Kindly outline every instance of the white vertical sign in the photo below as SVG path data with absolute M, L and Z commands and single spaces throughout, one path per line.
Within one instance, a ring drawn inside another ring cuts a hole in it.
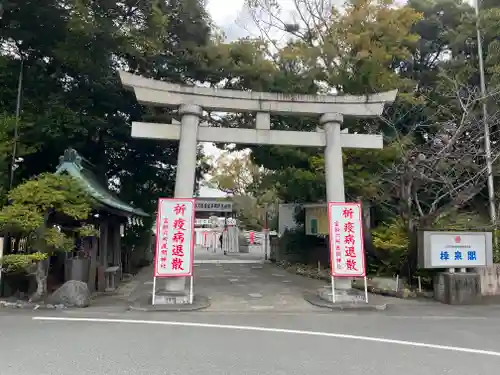
M 192 276 L 193 270 L 193 254 L 195 242 L 194 234 L 195 204 L 195 199 L 174 199 L 160 198 L 158 204 L 156 238 L 155 267 L 155 277 L 177 277 Z
M 366 276 L 365 258 L 363 237 L 362 214 L 361 203 L 356 203 L 328 202 L 329 222 L 329 235 L 331 259 L 331 275 L 335 277 L 362 277 Z

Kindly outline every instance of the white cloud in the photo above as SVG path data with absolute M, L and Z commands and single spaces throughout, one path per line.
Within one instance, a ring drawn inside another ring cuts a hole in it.
M 224 25 L 229 24 L 235 20 L 242 9 L 244 5 L 244 0 L 208 0 L 207 10 L 211 16 L 215 23 L 221 26 Z
M 223 30 L 228 41 L 232 41 L 249 36 L 255 37 L 259 37 L 262 35 L 249 12 L 244 0 L 208 0 L 207 9 L 213 20 L 220 29 Z M 291 0 L 278 0 L 281 2 Z

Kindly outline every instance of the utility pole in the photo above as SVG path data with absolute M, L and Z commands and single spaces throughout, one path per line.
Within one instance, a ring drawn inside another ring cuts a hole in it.
M 268 206 L 266 203 L 265 210 L 265 219 L 264 238 L 264 247 L 265 259 L 267 262 L 268 258 L 269 248 L 268 249 L 269 243 L 269 219 L 268 210 Z
M 485 75 L 483 55 L 483 50 L 480 26 L 479 5 L 479 0 L 474 0 L 476 19 L 477 48 L 478 56 L 480 79 L 480 86 L 482 97 L 482 107 L 484 131 L 484 143 L 487 174 L 487 181 L 490 219 L 495 229 L 497 220 L 495 203 L 495 192 L 493 170 L 491 151 L 491 146 L 490 131 L 488 119 L 487 102 L 487 93 L 485 79 Z
M 14 172 L 18 163 L 16 163 L 17 155 L 18 131 L 20 119 L 21 104 L 22 92 L 23 79 L 24 59 L 22 55 L 21 56 L 20 69 L 18 81 L 17 97 L 16 106 L 16 112 L 14 132 L 14 140 L 13 145 L 11 166 L 10 173 L 9 186 L 9 190 L 12 189 L 14 177 Z

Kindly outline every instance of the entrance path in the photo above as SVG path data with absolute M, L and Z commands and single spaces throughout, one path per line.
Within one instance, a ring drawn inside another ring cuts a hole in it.
M 265 256 L 262 246 L 251 246 L 248 253 L 227 253 L 225 256 L 220 248 L 214 252 L 199 247 L 195 248 L 195 266 L 194 270 L 195 280 L 195 294 L 201 294 L 211 298 L 211 305 L 206 311 L 303 311 L 320 310 L 320 308 L 314 307 L 304 300 L 303 293 L 321 287 L 325 283 L 300 277 L 299 280 L 291 274 L 265 261 Z
M 210 297 L 212 305 L 206 310 L 213 311 L 302 311 L 320 310 L 304 300 L 303 293 L 307 290 L 313 290 L 317 287 L 321 287 L 324 283 L 316 280 L 312 280 L 300 277 L 300 281 L 291 274 L 268 263 L 260 264 L 228 264 L 223 263 L 219 264 L 200 264 L 195 266 L 195 292 Z
M 325 312 L 324 309 L 309 304 L 304 298 L 304 292 L 314 292 L 319 288 L 326 285 L 326 282 L 292 274 L 264 260 L 264 255 L 261 248 L 256 247 L 248 253 L 231 253 L 224 255 L 219 248 L 215 253 L 202 249 L 196 249 L 195 255 L 194 280 L 194 293 L 208 297 L 211 301 L 211 306 L 204 311 L 221 312 Z M 126 303 L 149 296 L 152 291 L 152 284 L 153 266 L 143 268 L 134 279 L 120 287 L 113 298 L 115 302 L 121 300 Z M 378 304 L 394 302 L 394 299 L 370 294 L 371 301 Z M 113 301 L 109 298 L 104 298 L 94 304 L 102 307 Z
M 195 264 L 235 263 L 262 263 L 265 259 L 264 248 L 260 245 L 249 246 L 249 253 L 228 252 L 225 256 L 220 248 L 215 251 L 197 246 L 195 249 L 195 253 L 194 260 Z
M 330 310 L 312 306 L 303 299 L 304 292 L 313 292 L 319 288 L 326 285 L 325 281 L 316 280 L 290 273 L 264 260 L 261 250 L 256 250 L 246 254 L 235 254 L 223 255 L 219 250 L 215 253 L 208 254 L 205 248 L 196 251 L 194 272 L 195 278 L 194 286 L 195 294 L 207 296 L 211 299 L 211 306 L 203 311 L 216 313 L 214 315 L 223 317 L 221 323 L 226 323 L 229 317 L 257 313 L 300 315 L 310 313 L 315 315 L 332 314 Z M 396 319 L 436 319 L 446 321 L 450 319 L 479 319 L 500 318 L 500 304 L 461 306 L 445 305 L 432 300 L 401 299 L 369 294 L 369 300 L 376 304 L 388 303 L 388 310 L 381 312 L 356 312 L 344 311 L 341 315 L 363 314 L 363 316 L 373 315 L 377 316 L 381 314 Z M 78 311 L 87 313 L 105 314 L 125 313 L 134 301 L 151 295 L 152 285 L 153 266 L 143 268 L 131 281 L 121 285 L 114 294 L 95 298 L 90 307 Z M 79 314 L 74 310 L 62 310 L 71 314 Z

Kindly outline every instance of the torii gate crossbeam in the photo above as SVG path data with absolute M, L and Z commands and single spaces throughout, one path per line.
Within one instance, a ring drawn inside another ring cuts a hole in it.
M 290 95 L 261 92 L 251 92 L 178 85 L 149 79 L 125 72 L 120 72 L 121 81 L 126 88 L 133 90 L 138 101 L 142 104 L 150 106 L 177 107 L 181 116 L 181 123 L 159 124 L 136 122 L 132 124 L 132 137 L 165 140 L 179 140 L 178 163 L 175 187 L 175 198 L 192 198 L 194 193 L 197 142 L 235 143 L 259 145 L 284 145 L 302 147 L 325 147 L 325 156 L 326 195 L 328 202 L 345 202 L 342 153 L 342 148 L 382 149 L 383 144 L 382 135 L 350 134 L 340 131 L 344 116 L 369 117 L 381 116 L 385 105 L 393 103 L 397 94 L 397 90 L 364 96 L 302 95 Z M 216 111 L 248 113 L 256 113 L 255 129 L 227 128 L 210 127 L 200 122 L 203 109 Z M 311 132 L 270 130 L 270 114 L 318 115 L 321 128 Z M 166 290 L 174 292 L 184 291 L 185 287 L 185 279 L 167 281 Z M 342 278 L 335 283 L 336 293 L 347 294 L 351 287 L 351 280 Z

